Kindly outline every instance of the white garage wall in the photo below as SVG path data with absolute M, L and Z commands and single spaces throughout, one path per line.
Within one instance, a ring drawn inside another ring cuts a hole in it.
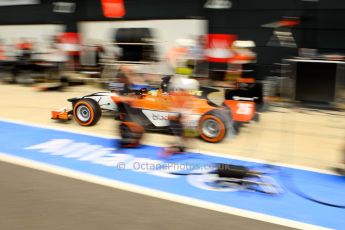
M 50 37 L 64 30 L 64 26 L 62 25 L 55 25 L 52 24 L 48 25 L 10 25 L 0 26 L 0 39 L 2 39 L 5 43 L 9 45 L 17 42 L 21 38 L 26 38 L 30 39 L 44 47 L 48 45 Z
M 133 21 L 120 21 L 92 22 L 83 22 L 79 23 L 79 30 L 82 35 L 83 42 L 88 42 L 94 40 L 96 40 L 108 42 L 112 42 L 115 35 L 114 33 L 115 29 L 122 28 L 153 28 L 157 39 L 159 40 L 159 54 L 162 58 L 166 52 L 174 45 L 174 41 L 179 38 L 187 38 L 191 36 L 201 35 L 206 33 L 207 27 L 207 20 L 183 19 L 180 20 L 155 20 Z

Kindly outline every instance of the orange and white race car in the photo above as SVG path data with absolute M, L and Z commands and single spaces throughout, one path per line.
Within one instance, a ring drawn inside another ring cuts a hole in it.
M 184 114 L 183 125 L 191 130 L 196 130 L 196 135 L 207 142 L 216 143 L 222 141 L 228 134 L 237 130 L 240 123 L 249 122 L 257 116 L 256 111 L 256 102 L 257 98 L 251 94 L 252 90 L 247 90 L 244 95 L 239 91 L 234 90 L 226 91 L 225 95 L 225 99 L 222 105 L 217 105 L 211 101 L 207 97 L 210 93 L 219 91 L 217 89 L 206 87 L 202 87 L 198 90 L 181 95 L 177 95 L 176 92 L 168 92 L 164 87 L 162 82 L 162 88 L 157 90 L 142 90 L 140 94 L 121 95 L 109 92 L 103 93 L 96 93 L 82 97 L 68 99 L 72 104 L 73 110 L 64 109 L 56 111 L 52 111 L 52 118 L 66 120 L 72 117 L 82 126 L 88 126 L 95 125 L 101 117 L 102 110 L 115 111 L 119 114 L 120 119 L 124 125 L 125 132 L 130 133 L 131 129 L 139 130 L 163 132 L 170 133 L 169 123 L 170 118 L 182 113 Z M 179 107 L 178 103 L 182 103 L 185 105 Z
M 177 94 L 176 92 L 164 92 L 161 90 L 150 91 L 137 98 L 125 96 L 112 96 L 111 98 L 117 105 L 122 123 L 120 129 L 122 138 L 131 138 L 132 135 L 140 135 L 141 131 L 172 132 L 169 125 L 171 118 L 175 117 L 182 113 L 183 117 L 182 123 L 184 127 L 190 130 L 196 130 L 196 135 L 207 142 L 216 143 L 222 141 L 236 126 L 237 122 L 250 122 L 256 115 L 254 98 L 235 96 L 230 100 L 225 100 L 222 106 L 216 105 L 207 98 L 208 93 L 219 91 L 217 89 L 201 87 L 200 95 L 196 95 L 192 93 Z

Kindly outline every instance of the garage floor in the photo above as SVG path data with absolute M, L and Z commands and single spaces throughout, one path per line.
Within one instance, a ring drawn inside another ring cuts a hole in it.
M 341 160 L 341 152 L 345 144 L 345 112 L 289 108 L 270 106 L 266 112 L 260 113 L 260 122 L 253 122 L 242 127 L 238 135 L 230 137 L 221 143 L 215 144 L 206 143 L 200 140 L 192 140 L 190 144 L 195 151 L 225 154 L 240 157 L 253 158 L 276 163 L 290 164 L 327 170 L 337 166 Z M 64 129 L 81 131 L 85 133 L 116 136 L 116 122 L 111 115 L 104 116 L 95 127 L 81 127 L 75 121 L 59 122 L 49 119 L 51 110 L 70 106 L 66 99 L 71 97 L 83 95 L 103 90 L 89 86 L 81 86 L 68 88 L 65 92 L 38 92 L 34 88 L 16 85 L 0 85 L 1 94 L 0 107 L 0 118 L 27 122 L 36 124 Z M 144 141 L 151 144 L 164 145 L 173 140 L 173 136 L 157 134 L 147 134 Z

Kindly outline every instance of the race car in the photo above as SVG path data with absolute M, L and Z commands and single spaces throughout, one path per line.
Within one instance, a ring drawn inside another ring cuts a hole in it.
M 56 111 L 52 111 L 52 119 L 69 120 L 72 116 L 81 126 L 91 126 L 96 124 L 102 115 L 102 110 L 107 111 L 118 112 L 120 120 L 122 121 L 121 135 L 127 136 L 131 136 L 131 130 L 135 131 L 135 135 L 142 131 L 171 132 L 169 125 L 169 118 L 179 114 L 170 107 L 174 102 L 175 94 L 167 89 L 172 84 L 168 77 L 162 81 L 161 89 L 148 91 L 144 88 L 138 92 L 126 96 L 110 92 L 100 92 L 80 97 L 68 99 L 72 104 L 72 110 L 68 110 L 64 108 Z M 190 105 L 188 109 L 187 116 L 184 116 L 184 126 L 197 131 L 197 135 L 207 142 L 216 143 L 221 141 L 232 131 L 236 131 L 238 124 L 244 122 L 249 122 L 256 116 L 255 105 L 256 97 L 235 96 L 238 94 L 230 94 L 231 91 L 225 94 L 226 99 L 222 106 L 217 105 L 208 99 L 208 94 L 219 91 L 217 89 L 205 87 L 201 87 L 200 89 L 191 91 L 185 99 Z
M 111 92 L 98 92 L 96 93 L 80 97 L 71 98 L 66 101 L 72 102 L 72 109 L 70 110 L 63 108 L 59 110 L 52 111 L 51 119 L 62 120 L 70 120 L 72 116 L 80 125 L 85 126 L 91 126 L 96 124 L 99 120 L 102 114 L 102 111 L 106 111 L 117 112 L 117 106 L 115 102 L 110 98 L 118 94 Z
M 254 98 L 235 97 L 230 100 L 225 100 L 223 106 L 216 105 L 207 98 L 207 94 L 218 91 L 217 89 L 203 87 L 200 94 L 189 93 L 184 95 L 183 100 L 188 103 L 188 108 L 183 108 L 183 126 L 188 129 L 192 130 L 196 130 L 197 134 L 202 139 L 208 142 L 215 143 L 222 141 L 233 128 L 234 124 L 238 122 L 248 122 L 252 120 L 256 114 Z M 156 90 L 153 92 L 144 94 L 139 97 L 132 97 L 116 95 L 111 97 L 113 101 L 117 104 L 121 121 L 120 129 L 121 137 L 127 140 L 133 138 L 129 143 L 134 146 L 138 144 L 138 141 L 142 134 L 142 130 L 148 131 L 171 132 L 170 123 L 170 117 L 176 117 L 181 112 L 176 106 L 176 92 L 165 92 L 162 90 Z

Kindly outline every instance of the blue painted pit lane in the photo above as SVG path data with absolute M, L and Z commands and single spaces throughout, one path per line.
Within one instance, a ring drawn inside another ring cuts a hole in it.
M 222 205 L 255 212 L 314 225 L 330 228 L 341 229 L 345 227 L 345 209 L 325 205 L 308 200 L 292 192 L 290 188 L 296 188 L 305 194 L 332 204 L 345 205 L 345 179 L 339 176 L 286 167 L 278 167 L 268 168 L 263 164 L 240 160 L 197 153 L 190 153 L 162 159 L 159 155 L 161 148 L 155 146 L 145 145 L 141 148 L 120 150 L 114 148 L 118 140 L 55 130 L 47 128 L 42 128 L 9 122 L 0 121 L 0 152 L 9 155 L 44 163 L 127 183 L 141 186 L 169 193 Z M 255 169 L 272 171 L 270 175 L 274 181 L 282 190 L 282 194 L 273 195 L 245 190 L 235 186 L 231 189 L 223 188 L 216 188 L 202 175 L 184 176 L 171 174 L 168 172 L 190 172 L 201 168 L 207 170 L 214 163 L 224 163 L 244 165 Z M 170 164 L 170 168 L 164 168 Z

